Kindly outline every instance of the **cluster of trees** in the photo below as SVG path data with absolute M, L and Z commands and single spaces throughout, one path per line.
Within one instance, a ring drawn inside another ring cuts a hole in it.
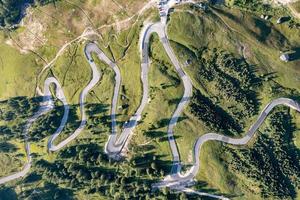
M 0 121 L 6 122 L 1 127 L 0 125 L 1 137 L 4 139 L 23 139 L 23 133 L 25 126 L 28 121 L 38 110 L 42 101 L 42 97 L 33 98 L 23 97 L 16 97 L 0 102 Z M 54 133 L 59 126 L 63 116 L 64 110 L 63 106 L 58 104 L 58 102 L 55 102 L 55 106 L 53 110 L 46 114 L 38 118 L 36 122 L 31 125 L 29 135 L 31 140 L 35 142 L 41 140 L 50 135 Z M 65 127 L 62 134 L 65 135 L 69 135 L 79 126 L 80 122 L 77 112 L 78 105 L 70 105 L 70 111 L 68 117 L 68 122 Z
M 3 199 L 11 200 L 20 199 L 34 200 L 41 199 L 66 200 L 70 200 L 74 199 L 74 196 L 72 191 L 68 189 L 60 188 L 59 186 L 46 181 L 44 184 L 34 188 L 28 190 L 24 190 L 18 194 L 18 199 L 16 195 L 15 199 L 13 196 Z M 0 190 L 1 192 L 1 188 Z
M 261 195 L 264 199 L 269 197 L 282 199 L 295 198 L 296 194 L 295 189 L 300 187 L 300 155 L 293 143 L 293 135 L 294 127 L 287 109 L 277 111 L 270 116 L 269 125 L 264 129 L 263 134 L 259 133 L 257 140 L 252 148 L 238 149 L 232 148 L 228 146 L 224 148 L 225 152 L 232 158 L 228 162 L 228 166 L 235 173 L 241 174 L 249 179 L 259 187 L 261 191 Z
M 0 126 L 1 136 L 4 140 L 12 139 L 17 138 L 23 138 L 22 133 L 24 129 L 24 126 L 29 118 L 37 111 L 39 107 L 39 103 L 41 100 L 41 98 L 16 97 L 3 101 L 0 102 L 0 121 L 4 121 L 4 125 Z
M 56 131 L 60 124 L 63 117 L 64 112 L 64 108 L 62 105 L 58 105 L 58 102 L 55 102 L 55 107 L 48 113 L 38 118 L 36 122 L 32 125 L 30 133 L 30 140 L 35 141 L 33 142 L 39 141 L 51 135 Z M 80 124 L 80 119 L 77 113 L 77 108 L 78 110 L 79 105 L 70 105 L 69 108 L 70 108 L 68 118 L 68 120 L 60 136 L 64 137 L 69 135 L 73 133 Z
M 237 133 L 241 131 L 241 128 L 237 122 L 225 111 L 220 107 L 219 106 L 214 104 L 210 99 L 202 95 L 199 90 L 195 90 L 197 91 L 194 91 L 193 97 L 190 104 L 191 106 L 191 112 L 199 119 L 204 122 L 204 124 L 212 130 L 216 131 L 217 132 L 222 132 L 228 134 Z
M 198 51 L 197 55 L 200 65 L 197 69 L 198 71 L 196 78 L 206 85 L 209 90 L 209 93 L 216 97 L 220 103 L 218 104 L 221 106 L 234 117 L 240 119 L 248 118 L 254 115 L 258 109 L 258 103 L 255 91 L 260 84 L 260 79 L 256 77 L 251 66 L 243 59 L 236 58 L 232 55 L 226 52 L 216 49 L 202 49 Z
M 272 9 L 271 5 L 269 4 L 264 3 L 264 1 L 260 0 L 234 0 L 233 3 L 233 5 L 246 10 L 249 11 L 254 12 L 258 12 L 267 13 L 271 11 Z
M 99 146 L 91 144 L 89 145 L 83 145 L 73 146 L 68 148 L 59 153 L 58 160 L 54 163 L 50 163 L 44 160 L 39 160 L 35 163 L 35 167 L 37 174 L 42 176 L 46 180 L 54 184 L 59 185 L 63 184 L 71 189 L 75 191 L 75 190 L 83 188 L 87 191 L 93 191 L 97 188 L 108 184 L 112 181 L 116 179 L 116 175 L 114 171 L 108 167 L 109 163 L 110 163 L 106 155 L 101 152 Z
M 54 109 L 50 111 L 50 113 L 40 117 L 41 118 L 38 118 L 36 122 L 32 125 L 30 135 L 30 141 L 31 139 L 34 143 L 35 142 L 39 141 L 49 136 L 55 132 L 61 121 L 63 114 L 63 106 L 58 106 L 60 107 L 55 107 Z
M 18 23 L 23 16 L 23 13 L 26 5 L 30 4 L 33 5 L 45 5 L 49 3 L 53 3 L 58 0 L 1 0 L 0 3 L 0 26 L 10 26 L 15 24 Z
M 198 53 L 197 58 L 200 65 L 198 72 L 195 78 L 206 88 L 210 97 L 206 97 L 199 91 L 195 91 L 191 103 L 191 112 L 206 124 L 210 129 L 227 133 L 234 133 L 239 132 L 244 128 L 242 124 L 238 123 L 233 119 L 238 119 L 242 121 L 256 114 L 259 106 L 255 92 L 261 87 L 261 80 L 256 77 L 251 66 L 242 59 L 237 59 L 225 52 L 217 50 L 201 49 Z M 297 189 L 300 185 L 300 154 L 294 145 L 293 140 L 293 134 L 294 128 L 288 109 L 280 108 L 268 118 L 269 122 L 263 132 L 268 134 L 260 134 L 252 148 L 239 149 L 226 145 L 222 147 L 227 165 L 232 172 L 241 176 L 245 176 L 245 180 L 250 180 L 244 184 L 251 185 L 255 184 L 255 188 L 259 188 L 262 198 L 275 198 L 282 199 L 295 198 Z
M 31 98 L 25 97 L 14 97 L 0 102 L 0 121 L 4 122 L 0 127 L 0 133 L 1 131 L 0 139 L 6 140 L 13 139 L 23 139 L 23 134 L 25 126 L 28 121 L 38 110 L 42 101 L 42 97 Z M 54 101 L 55 105 L 51 111 L 46 114 L 39 117 L 32 125 L 29 132 L 30 140 L 34 142 L 40 141 L 54 133 L 60 125 L 64 112 L 64 108 L 58 101 Z M 110 115 L 104 115 L 103 113 L 108 111 L 108 105 L 96 104 L 87 104 L 86 106 L 88 118 L 87 127 L 91 133 L 98 134 L 102 132 L 110 130 Z M 80 126 L 80 116 L 78 116 L 78 109 L 79 105 L 69 105 L 70 108 L 67 122 L 61 134 L 61 138 L 67 136 L 73 133 L 74 130 Z
M 106 133 L 110 132 L 111 124 L 111 118 L 109 108 L 110 105 L 101 104 L 97 103 L 98 104 L 88 104 L 85 106 L 86 112 L 87 116 L 88 114 L 87 127 L 91 133 L 96 134 L 103 133 L 101 132 L 106 132 Z
M 35 173 L 31 175 L 26 179 L 26 183 L 31 183 L 43 180 L 48 188 L 37 188 L 39 195 L 45 195 L 53 192 L 50 188 L 56 188 L 54 194 L 56 199 L 60 199 L 65 198 L 64 191 L 72 192 L 82 190 L 88 194 L 93 194 L 98 193 L 103 196 L 111 198 L 132 199 L 149 199 L 158 197 L 176 199 L 187 199 L 186 195 L 182 194 L 175 194 L 167 190 L 152 192 L 151 184 L 158 181 L 170 170 L 170 163 L 162 160 L 151 152 L 154 148 L 144 146 L 133 152 L 138 152 L 130 157 L 130 159 L 121 161 L 117 163 L 106 156 L 98 145 L 91 144 L 89 140 L 84 139 L 76 144 L 78 145 L 69 147 L 60 152 L 56 161 L 52 163 L 42 159 L 38 160 L 34 163 Z M 41 100 L 41 98 L 31 99 L 20 97 L 22 98 L 15 98 L 0 102 L 0 119 L 6 121 L 7 126 L 0 127 L 2 133 L 7 136 L 15 138 L 18 132 L 22 138 L 21 134 L 28 119 L 38 111 Z M 63 107 L 57 104 L 53 110 L 46 115 L 42 116 L 38 120 L 31 128 L 30 136 L 32 141 L 38 141 L 51 134 L 56 130 L 60 123 L 63 113 Z M 107 112 L 107 106 L 95 104 L 91 105 L 87 105 L 87 113 L 89 117 L 89 129 L 95 122 L 103 125 L 100 126 L 109 129 L 110 121 L 110 116 L 104 116 L 102 112 Z M 76 113 L 76 106 L 71 106 L 69 118 L 75 122 L 68 125 L 77 127 L 78 117 Z M 24 190 L 22 194 L 23 198 L 34 198 L 36 191 Z M 103 124 L 103 117 L 105 118 L 106 123 Z
M 3 120 L 8 122 L 13 120 L 22 119 L 30 117 L 33 113 L 37 111 L 41 98 L 30 98 L 32 99 L 25 97 L 15 97 L 7 100 L 3 101 L 0 102 L 0 120 Z
M 207 97 L 198 90 L 194 92 L 191 104 L 191 112 L 201 120 L 209 129 L 227 134 L 239 134 L 244 127 L 243 121 L 257 113 L 258 109 L 258 102 L 255 90 L 261 85 L 261 80 L 257 78 L 250 65 L 243 59 L 236 58 L 232 55 L 221 50 L 202 48 L 196 52 L 197 61 L 200 66 L 196 70 L 196 78 L 205 88 L 210 97 Z
M 40 107 L 40 102 L 42 102 L 42 98 L 15 97 L 4 101 L 0 101 L 0 121 L 6 122 L 1 127 L 0 125 L 1 137 L 5 139 L 23 138 L 22 134 L 24 130 L 24 127 L 30 117 L 31 117 L 37 112 Z M 35 141 L 33 142 L 39 141 L 49 136 L 55 132 L 59 126 L 61 122 L 64 112 L 64 107 L 57 101 L 55 101 L 55 107 L 48 113 L 38 118 L 36 122 L 32 124 L 32 127 L 30 127 L 30 140 Z M 107 105 L 105 106 L 101 104 L 87 104 L 87 114 L 89 118 L 87 123 L 87 127 L 92 133 L 97 134 L 104 131 L 109 131 L 110 125 L 110 115 L 103 115 L 103 112 L 107 112 Z M 61 135 L 62 137 L 70 135 L 80 124 L 80 118 L 77 112 L 79 105 L 69 105 L 70 108 L 68 117 L 68 121 Z
M 20 18 L 22 13 L 23 1 L 24 0 L 2 0 L 0 4 L 0 22 L 1 26 L 8 25 L 8 26 L 18 22 L 18 21 Z
M 166 189 L 153 192 L 151 186 L 155 182 L 159 181 L 165 174 L 165 170 L 170 170 L 170 166 L 166 167 L 162 161 L 151 152 L 149 147 L 136 147 L 141 148 L 146 151 L 138 151 L 139 149 L 135 149 L 137 153 L 131 155 L 129 159 L 116 162 L 106 156 L 97 144 L 81 144 L 69 147 L 59 153 L 58 158 L 55 163 L 50 163 L 44 160 L 39 160 L 34 164 L 35 170 L 38 175 L 52 184 L 67 188 L 72 191 L 82 190 L 87 194 L 100 194 L 101 196 L 105 196 L 111 199 L 151 199 L 155 198 L 168 199 L 187 199 L 187 196 L 183 194 L 175 194 Z

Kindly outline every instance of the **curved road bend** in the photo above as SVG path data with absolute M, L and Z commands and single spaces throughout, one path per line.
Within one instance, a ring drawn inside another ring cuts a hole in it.
M 186 75 L 172 49 L 169 42 L 166 32 L 166 26 L 164 22 L 167 20 L 162 20 L 162 22 L 154 24 L 147 25 L 143 28 L 142 35 L 142 41 L 140 49 L 142 53 L 142 71 L 146 71 L 149 66 L 148 50 L 149 48 L 149 40 L 152 33 L 157 33 L 160 39 L 167 54 L 175 68 L 177 72 L 182 80 L 184 87 L 184 93 L 174 113 L 173 114 L 169 123 L 167 133 L 170 147 L 172 152 L 173 162 L 171 172 L 162 182 L 153 185 L 152 188 L 170 187 L 173 189 L 184 192 L 198 194 L 196 195 L 206 196 L 219 199 L 228 200 L 225 197 L 202 192 L 195 191 L 186 187 L 193 183 L 193 177 L 182 177 L 180 173 L 181 169 L 180 158 L 178 150 L 174 136 L 173 130 L 177 123 L 178 119 L 184 108 L 188 103 L 191 97 L 193 88 L 191 79 Z M 198 169 L 194 168 L 194 173 L 196 176 Z
M 100 50 L 96 44 L 90 43 L 86 48 L 86 54 L 88 59 L 91 64 L 92 61 L 91 52 L 94 52 L 98 55 L 99 59 L 103 61 L 110 66 L 114 70 L 116 83 L 115 85 L 113 98 L 111 115 L 112 123 L 112 133 L 109 138 L 105 146 L 105 152 L 112 155 L 118 155 L 122 150 L 128 143 L 128 139 L 131 135 L 141 117 L 143 111 L 149 99 L 148 77 L 148 73 L 150 65 L 149 60 L 149 45 L 150 37 L 153 33 L 157 33 L 165 49 L 177 72 L 183 81 L 185 90 L 183 96 L 172 117 L 168 127 L 168 135 L 170 142 L 172 152 L 174 161 L 173 169 L 176 173 L 180 171 L 179 156 L 175 140 L 173 138 L 173 130 L 184 107 L 187 103 L 192 93 L 192 84 L 190 79 L 184 72 L 181 67 L 179 62 L 176 57 L 170 45 L 165 32 L 165 26 L 159 22 L 154 24 L 150 24 L 143 28 L 140 39 L 141 63 L 141 78 L 143 90 L 143 94 L 141 102 L 139 107 L 136 112 L 134 116 L 131 117 L 128 123 L 124 124 L 123 129 L 118 140 L 117 138 L 116 117 L 115 119 L 117 105 L 118 95 L 121 82 L 121 78 L 119 69 L 116 64 L 106 57 L 104 53 Z
M 118 139 L 117 130 L 116 114 L 119 92 L 121 84 L 121 74 L 119 69 L 117 65 L 106 56 L 99 48 L 96 43 L 90 43 L 86 45 L 85 51 L 86 57 L 88 61 L 91 66 L 95 65 L 94 61 L 91 55 L 94 51 L 100 60 L 104 62 L 112 68 L 115 74 L 115 83 L 113 96 L 111 108 L 111 119 L 112 123 L 111 126 L 112 132 L 109 137 L 107 142 L 105 145 L 105 152 L 110 155 L 117 155 L 120 153 L 127 143 L 127 140 L 133 131 L 137 124 L 137 123 L 141 118 L 141 114 L 143 109 L 147 102 L 142 101 L 141 105 L 135 114 L 130 118 L 128 122 L 124 124 L 119 138 Z
M 69 110 L 70 108 L 68 104 L 65 96 L 61 87 L 55 78 L 51 78 L 56 81 L 56 97 L 63 103 L 64 109 L 64 114 L 60 124 L 58 128 L 55 132 L 55 133 L 51 135 L 48 141 L 47 147 L 49 151 L 52 146 L 53 146 L 53 142 L 59 135 L 61 133 L 67 122 L 69 114 Z M 50 93 L 49 95 L 51 95 Z
M 193 88 L 191 79 L 185 73 L 181 66 L 170 45 L 166 32 L 166 28 L 165 24 L 161 23 L 157 23 L 152 25 L 149 29 L 149 34 L 156 32 L 159 36 L 161 42 L 166 52 L 177 72 L 183 83 L 184 89 L 184 93 L 174 113 L 173 114 L 169 123 L 167 133 L 171 150 L 173 158 L 173 163 L 171 173 L 171 175 L 179 173 L 181 168 L 180 161 L 180 157 L 174 136 L 173 130 L 177 123 L 178 119 L 182 112 L 184 108 L 189 102 L 190 99 L 192 95 L 192 88 Z
M 81 118 L 81 122 L 78 128 L 67 138 L 58 144 L 56 145 L 53 144 L 53 140 L 58 136 L 60 132 L 56 132 L 56 134 L 51 137 L 48 143 L 48 149 L 51 151 L 57 151 L 64 147 L 66 145 L 77 137 L 82 131 L 85 127 L 86 123 L 86 119 L 87 119 L 85 111 L 85 99 L 90 90 L 99 82 L 101 75 L 97 68 L 96 64 L 94 63 L 92 59 L 88 59 L 89 58 L 87 54 L 86 55 L 86 56 L 88 60 L 92 70 L 92 78 L 88 84 L 83 90 L 80 95 L 80 106 Z M 86 46 L 85 50 L 85 54 L 87 52 L 88 46 Z M 67 117 L 63 119 L 67 121 Z M 65 123 L 63 120 L 61 124 Z
M 255 133 L 262 124 L 268 115 L 273 109 L 275 107 L 279 105 L 284 105 L 289 107 L 300 112 L 300 105 L 295 101 L 291 99 L 285 98 L 280 98 L 275 100 L 274 100 L 265 107 L 258 117 L 255 123 L 251 126 L 249 130 L 243 138 L 232 138 L 218 134 L 214 133 L 208 133 L 198 138 L 195 144 L 193 151 L 194 163 L 192 167 L 183 175 L 181 173 L 177 173 L 176 176 L 172 175 L 167 176 L 164 180 L 158 183 L 153 186 L 159 188 L 162 187 L 180 187 L 192 181 L 198 172 L 200 167 L 200 151 L 203 144 L 208 141 L 218 141 L 234 145 L 244 145 L 248 143 L 250 139 L 254 136 Z
M 31 158 L 30 147 L 29 138 L 28 133 L 31 126 L 39 117 L 47 113 L 54 108 L 54 104 L 52 99 L 52 95 L 50 90 L 50 86 L 51 84 L 55 84 L 56 88 L 56 95 L 59 100 L 63 102 L 65 101 L 65 98 L 62 92 L 60 84 L 58 82 L 55 78 L 51 77 L 52 78 L 47 78 L 44 84 L 44 94 L 42 102 L 39 109 L 27 122 L 24 129 L 23 133 L 25 140 L 25 148 L 27 159 L 27 161 L 25 165 L 21 171 L 5 177 L 0 178 L 0 185 L 12 180 L 22 177 L 24 177 L 29 171 L 31 166 L 32 156 Z

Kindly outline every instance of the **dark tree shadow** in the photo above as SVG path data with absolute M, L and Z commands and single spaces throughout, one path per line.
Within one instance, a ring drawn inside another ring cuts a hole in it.
M 27 190 L 21 193 L 20 196 L 22 199 L 39 200 L 43 199 L 48 200 L 56 199 L 57 200 L 70 200 L 74 199 L 73 192 L 72 190 L 68 189 L 60 188 L 58 185 L 50 183 L 51 182 L 46 182 L 43 187 L 39 187 L 31 189 L 32 190 Z
M 7 187 L 1 186 L 0 189 L 0 200 L 15 200 L 19 199 L 17 197 L 16 191 L 15 193 L 14 189 Z
M 295 61 L 300 59 L 300 47 L 298 47 L 293 49 L 292 48 L 293 52 L 289 54 L 290 61 Z
M 26 178 L 25 176 L 24 183 L 29 184 L 27 183 L 32 183 L 38 181 L 40 181 L 42 178 L 43 177 L 35 172 L 30 173 Z
M 0 142 L 0 154 L 1 152 L 4 153 L 9 153 L 14 152 L 18 150 L 17 146 L 8 142 Z

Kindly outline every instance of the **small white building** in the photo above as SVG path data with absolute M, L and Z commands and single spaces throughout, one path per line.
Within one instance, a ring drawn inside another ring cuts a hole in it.
M 283 53 L 280 57 L 281 60 L 285 62 L 286 62 L 290 61 L 290 57 L 289 54 L 285 53 Z
M 276 23 L 279 24 L 283 23 L 283 18 L 281 17 L 278 19 L 277 19 Z

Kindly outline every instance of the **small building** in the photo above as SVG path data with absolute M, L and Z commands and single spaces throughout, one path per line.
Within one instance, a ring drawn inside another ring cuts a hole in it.
M 269 15 L 265 15 L 265 18 L 263 19 L 268 20 L 272 17 Z
M 263 19 L 268 20 L 272 17 L 269 15 L 261 15 L 262 20 Z
M 285 62 L 289 62 L 290 61 L 290 57 L 289 54 L 285 53 L 283 53 L 280 57 L 281 60 Z
M 200 2 L 196 4 L 198 8 L 205 11 L 207 9 L 207 5 L 205 4 L 206 3 Z
M 283 18 L 281 17 L 275 22 L 278 24 L 284 23 L 283 22 Z

